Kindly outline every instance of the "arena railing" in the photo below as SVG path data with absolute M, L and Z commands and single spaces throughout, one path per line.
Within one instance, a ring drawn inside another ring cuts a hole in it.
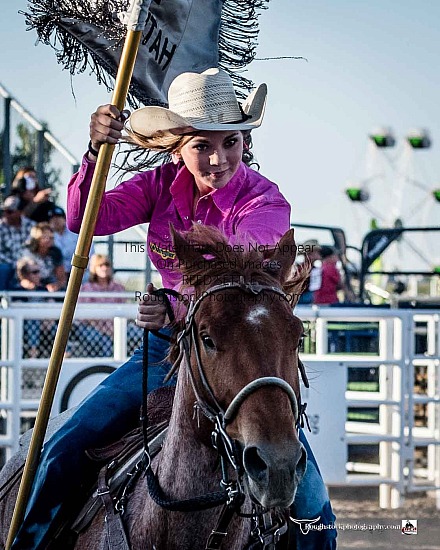
M 430 310 L 318 307 L 297 307 L 297 315 L 309 324 L 314 334 L 314 349 L 306 349 L 302 359 L 309 368 L 309 378 L 316 378 L 311 384 L 311 389 L 303 391 L 310 402 L 308 408 L 312 417 L 317 414 L 322 424 L 320 430 L 333 435 L 314 439 L 312 430 L 309 439 L 327 484 L 337 486 L 346 485 L 379 486 L 380 507 L 399 508 L 406 494 L 417 491 L 432 491 L 440 509 L 440 437 L 439 340 L 440 328 L 438 311 Z M 346 461 L 339 459 L 345 455 Z
M 316 456 L 325 480 L 329 486 L 379 486 L 380 507 L 395 508 L 401 505 L 406 495 L 415 491 L 432 491 L 440 509 L 440 324 L 438 311 L 361 308 L 312 307 L 298 306 L 295 313 L 305 322 L 307 333 L 301 356 L 307 368 L 311 388 L 302 387 L 303 401 L 308 402 L 307 410 L 311 431 L 307 436 Z M 35 299 L 35 293 L 5 293 L 0 311 L 0 458 L 3 463 L 17 450 L 20 434 L 33 423 L 47 367 L 56 324 L 61 308 L 61 302 L 21 302 L 16 299 Z M 118 303 L 79 303 L 52 410 L 54 415 L 79 402 L 95 385 L 127 359 L 141 342 L 142 331 L 134 325 L 137 305 L 134 292 L 124 293 L 100 293 L 99 298 L 124 300 Z M 62 300 L 64 294 L 52 293 L 51 299 Z M 97 298 L 96 292 L 80 296 Z

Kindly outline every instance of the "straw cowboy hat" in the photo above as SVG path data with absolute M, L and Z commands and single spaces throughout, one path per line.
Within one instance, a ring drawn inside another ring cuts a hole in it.
M 195 130 L 250 130 L 260 126 L 264 114 L 267 92 L 266 84 L 262 84 L 250 94 L 241 107 L 237 100 L 231 79 L 225 71 L 217 68 L 211 68 L 199 74 L 191 72 L 182 73 L 174 79 L 169 88 L 168 95 L 169 108 L 149 106 L 134 111 L 129 118 L 129 125 L 134 132 L 143 136 L 151 136 L 160 131 L 169 131 L 173 133 L 180 134 Z

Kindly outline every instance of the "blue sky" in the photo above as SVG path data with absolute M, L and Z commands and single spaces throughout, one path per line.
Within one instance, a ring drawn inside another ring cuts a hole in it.
M 261 172 L 277 183 L 292 205 L 292 220 L 296 222 L 337 225 L 345 228 L 352 244 L 359 244 L 361 237 L 368 229 L 369 214 L 346 199 L 343 192 L 348 183 L 362 181 L 371 175 L 376 176 L 370 186 L 371 207 L 386 219 L 396 215 L 408 219 L 408 225 L 431 224 L 440 219 L 440 204 L 429 199 L 428 192 L 407 183 L 410 176 L 427 188 L 440 187 L 440 109 L 439 105 L 440 73 L 437 66 L 440 55 L 440 2 L 433 0 L 418 2 L 405 0 L 272 0 L 260 19 L 260 35 L 257 57 L 302 56 L 308 60 L 256 61 L 250 65 L 247 75 L 257 83 L 265 81 L 270 89 L 264 125 L 254 133 L 255 152 L 261 164 Z M 16 0 L 3 4 L 0 25 L 0 81 L 35 117 L 48 121 L 51 131 L 79 158 L 87 146 L 89 117 L 98 105 L 108 101 L 109 96 L 104 88 L 97 85 L 95 77 L 86 73 L 73 78 L 57 64 L 54 52 L 47 46 L 35 44 L 36 34 L 25 30 L 24 18 L 16 12 L 26 9 L 26 1 Z M 399 143 L 386 158 L 372 154 L 367 135 L 377 126 L 391 126 Z M 428 128 L 434 144 L 430 149 L 412 154 L 403 147 L 404 137 L 411 128 Z M 397 168 L 389 170 L 389 158 Z

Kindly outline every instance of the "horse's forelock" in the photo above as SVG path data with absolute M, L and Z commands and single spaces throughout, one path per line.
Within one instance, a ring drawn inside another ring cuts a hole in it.
M 229 276 L 235 280 L 242 275 L 245 281 L 251 281 L 281 287 L 291 298 L 291 304 L 293 308 L 298 301 L 301 294 L 305 290 L 311 267 L 310 262 L 302 265 L 301 267 L 293 266 L 289 276 L 285 281 L 279 282 L 277 269 L 272 267 L 269 259 L 264 267 L 254 268 L 261 265 L 268 258 L 263 249 L 259 250 L 254 246 L 250 246 L 242 243 L 252 242 L 242 236 L 241 240 L 237 238 L 237 244 L 230 244 L 224 234 L 218 229 L 214 227 L 194 224 L 190 231 L 180 233 L 188 247 L 179 255 L 180 269 L 186 282 L 182 287 L 182 291 L 188 288 L 193 288 L 196 294 L 200 294 L 208 288 L 220 282 L 226 282 Z
M 187 248 L 179 256 L 181 273 L 185 275 L 184 280 L 192 280 L 196 284 L 187 284 L 186 287 L 191 286 L 198 287 L 211 286 L 202 284 L 204 280 L 214 281 L 225 276 L 230 273 L 239 274 L 244 276 L 251 271 L 250 267 L 264 260 L 263 253 L 243 244 L 230 244 L 222 232 L 214 227 L 196 225 L 189 231 L 182 234 L 187 244 Z M 245 242 L 245 238 L 240 241 Z

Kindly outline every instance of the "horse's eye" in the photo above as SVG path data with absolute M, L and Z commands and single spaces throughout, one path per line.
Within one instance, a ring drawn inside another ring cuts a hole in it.
M 205 348 L 205 349 L 210 350 L 210 351 L 215 350 L 215 346 L 214 342 L 211 337 L 205 334 L 201 336 L 202 342 Z

